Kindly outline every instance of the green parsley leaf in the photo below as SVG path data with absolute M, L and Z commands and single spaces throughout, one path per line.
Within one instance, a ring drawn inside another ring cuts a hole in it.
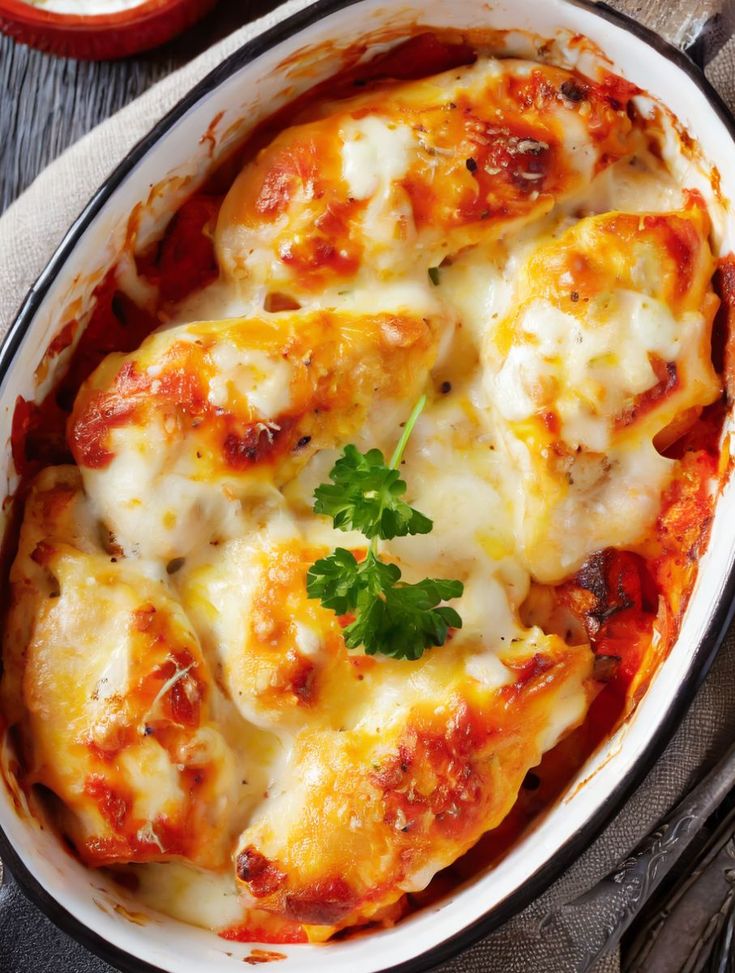
M 315 562 L 308 570 L 306 585 L 308 597 L 320 600 L 324 607 L 331 609 L 338 615 L 343 615 L 354 611 L 357 606 L 357 599 L 360 589 L 358 562 L 351 552 L 343 548 L 337 548 L 331 555 Z
M 397 470 L 410 435 L 426 402 L 423 395 L 408 420 L 388 466 L 381 451 L 376 448 L 363 454 L 352 443 L 346 447 L 330 473 L 331 484 L 323 484 L 316 489 L 314 511 L 331 517 L 336 528 L 343 530 L 359 530 L 371 541 L 364 561 L 359 562 L 351 551 L 341 548 L 314 563 L 307 572 L 306 593 L 340 616 L 356 615 L 344 630 L 345 645 L 352 650 L 361 647 L 370 655 L 380 653 L 398 659 L 419 659 L 427 648 L 444 645 L 450 628 L 462 628 L 462 619 L 454 609 L 440 602 L 462 596 L 464 585 L 458 580 L 429 579 L 413 584 L 403 583 L 398 566 L 380 559 L 377 549 L 378 540 L 430 532 L 433 522 L 402 500 L 407 488 Z
M 371 549 L 363 562 L 358 562 L 350 551 L 339 547 L 329 557 L 316 561 L 307 574 L 307 593 L 338 614 L 357 613 L 357 618 L 344 629 L 345 644 L 352 649 L 362 647 L 368 655 L 380 653 L 398 659 L 418 660 L 427 648 L 444 645 L 450 627 L 462 628 L 462 620 L 456 611 L 448 606 L 440 606 L 440 602 L 462 596 L 464 586 L 458 580 L 426 579 L 416 584 L 401 582 L 401 571 L 396 565 L 384 562 Z
M 463 588 L 462 582 L 434 579 L 426 579 L 414 585 L 396 581 L 389 586 L 383 586 L 378 597 L 365 590 L 361 591 L 357 600 L 358 617 L 343 632 L 348 649 L 362 647 L 367 655 L 381 654 L 398 659 L 418 660 L 426 649 L 445 644 L 450 627 L 462 628 L 462 619 L 452 607 L 438 605 L 442 600 L 461 596 Z M 394 565 L 386 565 L 378 561 L 383 567 L 393 567 L 400 579 L 400 570 Z
M 370 539 L 390 539 L 401 536 L 429 533 L 433 526 L 432 521 L 402 500 L 407 488 L 398 470 L 406 445 L 426 401 L 426 396 L 422 396 L 409 417 L 389 464 L 379 449 L 373 449 L 363 454 L 352 444 L 345 446 L 342 455 L 329 473 L 332 484 L 323 484 L 315 489 L 314 512 L 332 517 L 334 527 L 343 531 L 358 530 Z
M 398 470 L 388 467 L 381 451 L 376 448 L 362 454 L 354 445 L 347 445 L 329 474 L 332 484 L 321 484 L 315 491 L 314 512 L 332 517 L 335 528 L 345 531 L 357 530 L 370 539 L 377 537 L 384 539 L 430 532 L 433 525 L 431 520 L 410 506 L 402 499 L 407 488 Z

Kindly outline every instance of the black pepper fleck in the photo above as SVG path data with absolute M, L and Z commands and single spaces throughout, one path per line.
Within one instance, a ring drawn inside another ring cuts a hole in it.
M 586 99 L 586 91 L 578 84 L 572 80 L 566 80 L 561 84 L 560 89 L 563 96 L 568 100 L 575 103 Z

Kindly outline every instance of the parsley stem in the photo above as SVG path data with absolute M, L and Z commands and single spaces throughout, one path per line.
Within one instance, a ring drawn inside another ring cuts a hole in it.
M 397 469 L 402 459 L 407 444 L 417 421 L 427 402 L 427 398 L 424 393 L 418 400 L 405 424 L 402 434 L 395 448 L 389 464 L 391 469 Z M 378 537 L 377 535 L 370 540 L 369 551 L 374 557 L 378 557 L 379 552 Z M 382 515 L 382 506 L 379 514 Z
M 417 402 L 413 409 L 411 414 L 404 427 L 402 435 L 394 451 L 389 464 L 391 469 L 397 469 L 402 459 L 407 444 L 417 421 L 427 402 L 427 398 L 424 393 Z

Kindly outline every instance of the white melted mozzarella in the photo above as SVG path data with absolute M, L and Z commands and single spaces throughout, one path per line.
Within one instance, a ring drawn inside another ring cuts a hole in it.
M 479 247 L 468 252 L 448 266 L 441 268 L 438 291 L 444 301 L 455 310 L 461 323 L 477 347 L 481 345 L 490 323 L 507 313 L 513 295 L 512 286 L 512 270 L 508 266 L 508 255 L 505 248 L 494 246 L 489 250 Z
M 143 740 L 133 754 L 125 749 L 117 758 L 117 762 L 130 782 L 132 791 L 135 795 L 134 808 L 134 815 L 149 823 L 168 815 L 171 809 L 184 802 L 184 793 L 181 787 L 178 770 L 164 749 L 152 737 Z M 155 787 L 149 786 L 153 780 L 157 783 Z
M 597 153 L 594 143 L 590 141 L 589 134 L 585 121 L 579 116 L 572 113 L 565 112 L 563 116 L 564 126 L 564 146 L 574 167 L 587 183 L 592 178 L 597 157 Z
M 642 153 L 631 161 L 625 160 L 605 169 L 597 175 L 587 190 L 579 196 L 562 204 L 562 209 L 568 212 L 581 211 L 586 215 L 603 213 L 615 210 L 627 212 L 663 212 L 681 209 L 684 201 L 681 186 L 673 181 L 670 175 L 655 158 Z
M 351 119 L 341 128 L 342 145 L 343 175 L 352 197 L 359 200 L 369 199 L 379 192 L 385 193 L 393 181 L 401 178 L 407 171 L 410 161 L 410 151 L 416 141 L 415 134 L 408 126 L 389 123 L 376 116 L 367 116 L 360 119 Z
M 641 442 L 635 448 L 610 450 L 607 454 L 582 454 L 573 460 L 569 470 L 566 488 L 560 493 L 540 475 L 537 459 L 523 442 L 508 434 L 504 441 L 509 463 L 517 472 L 514 522 L 518 552 L 524 562 L 540 581 L 556 582 L 575 571 L 591 553 L 611 546 L 624 547 L 637 544 L 651 527 L 660 508 L 661 496 L 672 474 L 675 463 L 659 454 L 650 440 Z
M 569 727 L 579 724 L 584 717 L 588 704 L 587 696 L 582 686 L 571 680 L 567 680 L 565 684 L 561 695 L 557 695 L 554 707 L 550 709 L 549 720 L 541 731 L 539 745 L 542 753 L 552 749 L 568 731 Z
M 497 374 L 488 373 L 489 391 L 501 415 L 507 420 L 517 421 L 532 417 L 546 403 L 553 403 L 562 421 L 562 436 L 569 444 L 603 452 L 609 445 L 610 422 L 631 398 L 655 385 L 657 381 L 650 357 L 653 353 L 666 362 L 678 358 L 683 328 L 663 303 L 636 292 L 620 290 L 606 296 L 602 308 L 589 307 L 584 328 L 577 317 L 562 311 L 546 300 L 536 300 L 526 308 L 518 323 L 523 341 L 512 347 Z M 699 316 L 694 327 L 702 324 Z
M 245 288 L 242 282 L 236 279 L 219 278 L 206 287 L 189 295 L 176 306 L 166 324 L 166 329 L 199 321 L 223 320 L 255 316 L 261 313 L 266 292 L 266 287 L 252 288 Z
M 391 272 L 395 261 L 395 247 L 398 225 L 402 227 L 406 246 L 410 248 L 415 232 L 412 207 L 406 193 L 400 188 L 399 181 L 408 169 L 417 143 L 415 134 L 410 127 L 387 122 L 376 116 L 367 116 L 361 119 L 349 119 L 342 128 L 342 173 L 352 198 L 368 201 L 362 218 L 363 234 L 374 249 L 371 271 Z
M 218 929 L 237 924 L 243 918 L 243 905 L 237 890 L 234 874 L 230 869 L 225 873 L 211 872 L 178 862 L 166 862 L 132 867 L 140 882 L 136 898 L 153 909 L 160 910 L 162 901 L 166 903 L 165 913 L 176 919 L 192 925 Z
M 209 401 L 214 405 L 231 411 L 233 402 L 245 399 L 256 417 L 268 418 L 285 412 L 290 403 L 290 386 L 292 370 L 288 363 L 256 349 L 241 349 L 231 344 L 220 342 L 212 346 L 211 357 L 216 370 L 209 384 Z
M 153 425 L 139 435 L 136 445 L 131 449 L 131 432 L 126 430 L 126 443 L 104 471 L 87 470 L 85 487 L 94 507 L 111 530 L 113 541 L 128 555 L 172 559 L 212 540 L 237 536 L 242 532 L 242 509 L 240 503 L 227 488 L 226 484 L 212 484 L 193 478 L 183 461 L 180 469 L 169 468 L 167 452 L 160 448 L 163 431 L 157 436 Z M 118 434 L 116 429 L 111 436 L 113 445 Z

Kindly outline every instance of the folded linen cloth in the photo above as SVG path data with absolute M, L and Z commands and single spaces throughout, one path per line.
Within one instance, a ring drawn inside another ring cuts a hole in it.
M 583 958 L 590 930 L 588 921 L 570 929 L 563 942 L 542 931 L 541 920 L 550 910 L 586 891 L 623 858 L 671 807 L 735 737 L 735 631 L 731 633 L 676 736 L 645 781 L 611 825 L 562 878 L 528 908 L 484 940 L 440 968 L 445 973 L 565 973 L 585 969 Z M 0 335 L 8 329 L 20 302 L 74 218 L 117 161 L 202 77 L 245 42 L 308 4 L 309 0 L 291 0 L 272 13 L 232 34 L 159 84 L 88 134 L 48 167 L 0 219 Z M 0 889 L 0 973 L 109 973 L 110 968 L 55 928 L 22 895 L 7 873 Z M 652 25 L 678 44 L 690 39 L 721 4 L 716 0 L 617 0 L 613 5 Z M 719 50 L 707 72 L 730 106 L 735 110 L 735 43 L 720 31 L 711 31 L 706 42 Z M 618 973 L 620 966 L 617 952 L 597 963 L 595 973 Z

